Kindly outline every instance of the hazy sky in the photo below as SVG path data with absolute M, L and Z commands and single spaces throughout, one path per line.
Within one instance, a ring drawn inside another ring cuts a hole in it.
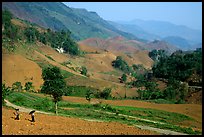
M 106 20 L 115 21 L 129 21 L 134 19 L 153 20 L 167 21 L 178 25 L 185 25 L 192 28 L 202 30 L 202 2 L 64 2 L 67 6 L 75 8 L 84 8 L 88 10 L 89 11 L 93 11 L 97 12 L 99 16 Z

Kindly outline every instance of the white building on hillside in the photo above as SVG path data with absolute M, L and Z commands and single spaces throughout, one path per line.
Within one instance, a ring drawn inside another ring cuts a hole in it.
M 56 52 L 57 51 L 60 53 L 64 53 L 64 51 L 62 47 L 61 48 L 57 47 L 59 48 L 56 48 Z

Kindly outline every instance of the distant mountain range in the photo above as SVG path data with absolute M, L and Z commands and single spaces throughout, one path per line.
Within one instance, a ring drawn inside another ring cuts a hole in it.
M 143 47 L 143 49 L 151 49 L 153 47 L 158 48 L 164 47 L 162 48 L 168 47 L 169 51 L 174 51 L 175 49 L 179 49 L 186 50 L 198 48 L 197 46 L 202 46 L 202 31 L 194 30 L 184 26 L 179 26 L 168 22 L 156 21 L 152 21 L 134 20 L 130 22 L 126 22 L 122 21 L 118 22 L 107 21 L 103 19 L 95 12 L 90 12 L 84 9 L 71 8 L 62 3 L 58 2 L 2 2 L 2 9 L 7 9 L 12 12 L 13 15 L 21 19 L 27 20 L 33 23 L 37 24 L 46 28 L 50 28 L 56 31 L 63 29 L 68 29 L 72 32 L 72 36 L 75 40 L 79 41 L 91 38 L 97 38 L 107 40 L 116 37 L 122 37 L 129 40 L 140 42 L 141 46 L 138 43 L 136 47 L 140 47 L 139 49 L 142 49 L 141 47 L 152 42 L 154 42 L 153 46 L 149 46 Z M 157 41 L 158 47 L 156 45 L 154 40 L 158 40 L 162 41 L 162 44 Z
M 146 21 L 138 19 L 135 19 L 135 20 L 127 22 L 128 21 L 119 21 L 114 25 L 119 29 L 124 30 L 124 31 L 132 33 L 136 36 L 145 39 L 150 40 L 155 39 L 164 40 L 170 43 L 171 44 L 175 45 L 179 48 L 183 50 L 186 50 L 198 48 L 200 47 L 194 47 L 200 43 L 202 43 L 202 32 L 199 30 L 192 29 L 188 27 L 181 25 L 176 25 L 168 22 L 162 21 Z

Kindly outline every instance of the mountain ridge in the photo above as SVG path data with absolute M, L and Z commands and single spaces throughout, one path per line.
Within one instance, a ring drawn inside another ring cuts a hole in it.
M 16 17 L 35 23 L 44 27 L 53 29 L 54 30 L 68 29 L 73 33 L 73 37 L 77 40 L 82 40 L 91 37 L 96 37 L 105 38 L 122 35 L 123 36 L 130 39 L 138 39 L 137 37 L 132 34 L 125 32 L 121 31 L 117 29 L 99 16 L 96 12 L 90 12 L 85 9 L 81 9 L 71 8 L 62 3 L 58 2 L 55 3 L 51 2 L 3 2 L 2 4 L 2 8 L 4 9 L 6 8 L 12 12 Z

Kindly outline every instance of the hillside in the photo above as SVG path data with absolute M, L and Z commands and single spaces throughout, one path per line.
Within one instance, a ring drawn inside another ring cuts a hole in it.
M 16 55 L 2 54 L 2 81 L 5 81 L 7 85 L 12 86 L 12 84 L 16 82 L 16 81 L 20 81 L 24 86 L 27 81 L 33 82 L 33 86 L 38 90 L 40 89 L 40 85 L 44 84 L 43 83 L 43 81 L 41 77 L 42 70 L 41 69 L 35 62 L 31 61 L 20 55 Z
M 171 54 L 172 53 L 180 49 L 164 41 L 156 40 L 153 41 L 148 43 L 147 46 L 150 50 L 157 49 L 157 50 L 161 49 L 165 50 L 169 53 Z
M 39 89 L 43 82 L 41 78 L 42 68 L 46 66 L 53 65 L 58 67 L 62 70 L 66 71 L 72 74 L 67 80 L 70 85 L 87 86 L 93 86 L 93 87 L 101 90 L 105 87 L 109 87 L 113 88 L 111 93 L 114 95 L 116 91 L 121 95 L 119 96 L 124 96 L 124 89 L 125 89 L 123 84 L 119 84 L 118 78 L 122 75 L 122 72 L 116 70 L 112 67 L 111 63 L 116 57 L 119 53 L 109 52 L 105 51 L 98 48 L 91 48 L 87 46 L 79 44 L 79 45 L 83 50 L 84 52 L 88 52 L 84 56 L 80 56 L 76 57 L 68 54 L 63 54 L 59 53 L 54 49 L 49 46 L 42 43 L 38 41 L 31 44 L 20 41 L 15 43 L 16 47 L 13 53 L 8 51 L 9 47 L 7 42 L 3 42 L 3 50 L 2 54 L 4 67 L 3 68 L 2 78 L 8 86 L 11 86 L 16 80 L 22 83 L 23 87 L 25 83 L 31 80 L 35 88 Z M 145 61 L 139 61 L 131 59 L 125 54 L 121 52 L 120 55 L 124 56 L 130 64 L 147 63 L 147 67 L 151 67 L 152 63 L 150 58 L 148 57 L 150 61 L 149 63 Z M 23 21 L 18 19 L 12 19 L 13 23 L 18 26 L 25 29 L 29 24 L 27 24 Z M 89 78 L 85 78 L 79 71 L 82 66 L 84 66 L 88 69 Z M 134 89 L 130 89 L 127 92 L 127 96 L 138 96 Z M 37 29 L 41 29 L 42 31 L 46 31 L 41 28 L 37 27 Z M 21 64 L 17 63 L 22 59 Z M 34 67 L 30 68 L 32 66 L 36 66 L 37 68 Z M 71 64 L 67 64 L 69 61 Z M 30 63 L 32 65 L 26 65 Z M 13 75 L 7 75 L 8 73 Z M 10 54 L 15 54 L 15 56 Z M 33 77 L 33 80 L 30 79 Z M 25 74 L 26 75 L 20 75 Z M 78 81 L 81 80 L 81 82 Z
M 92 37 L 106 38 L 116 36 L 122 35 L 123 36 L 130 39 L 137 39 L 134 35 L 126 32 L 121 31 L 117 29 L 106 21 L 101 18 L 96 12 L 89 12 L 85 9 L 80 9 L 70 8 L 63 4 L 64 3 L 56 2 L 3 2 L 2 4 L 2 8 L 5 9 L 5 8 L 11 11 L 14 15 L 15 16 L 21 19 L 30 21 L 31 22 L 37 24 L 46 28 L 50 28 L 58 31 L 62 29 L 68 29 L 73 33 L 73 37 L 78 40 L 81 40 Z
M 181 37 L 175 36 L 169 36 L 162 39 L 162 40 L 174 45 L 175 45 L 179 48 L 183 50 L 189 50 L 194 48 L 190 45 L 192 44 L 188 44 L 190 43 L 185 39 Z

